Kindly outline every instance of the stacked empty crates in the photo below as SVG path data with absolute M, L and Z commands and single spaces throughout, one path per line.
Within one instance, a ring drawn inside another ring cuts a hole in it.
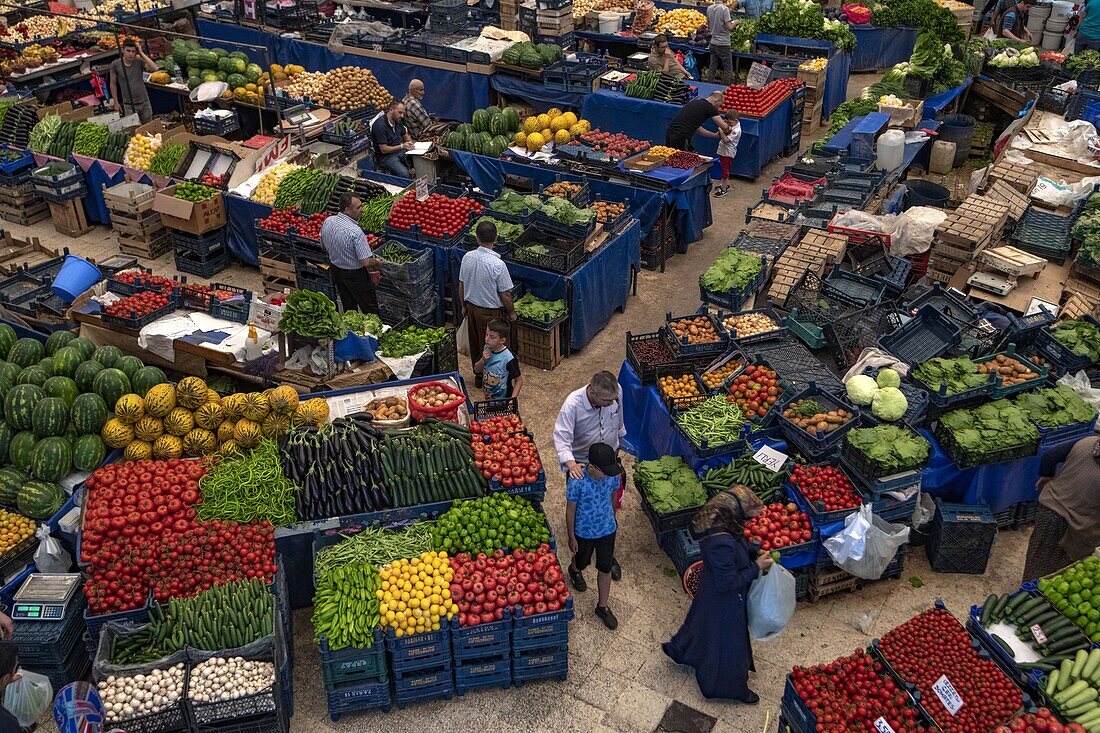
M 21 669 L 47 676 L 55 692 L 74 681 L 87 678 L 91 665 L 91 659 L 83 641 L 85 629 L 84 612 L 87 607 L 84 594 L 78 591 L 68 603 L 64 617 L 60 620 L 48 621 L 19 620 L 16 624 L 10 641 L 17 646 Z M 20 576 L 25 579 L 35 568 L 31 567 Z M 18 579 L 11 584 L 17 588 L 23 583 Z
M 146 259 L 156 259 L 168 252 L 173 247 L 168 231 L 164 226 L 160 213 L 153 210 L 155 190 L 150 184 L 124 182 L 109 188 L 103 187 L 104 200 L 109 211 L 112 227 L 116 234 L 121 252 Z
M 497 687 L 506 688 L 511 684 L 511 646 L 512 620 L 510 612 L 506 610 L 503 620 L 461 628 L 456 617 L 451 620 L 451 633 L 454 662 L 455 691 L 460 695 L 472 690 Z
M 797 86 L 792 91 L 792 99 L 794 106 L 790 118 L 787 140 L 783 153 L 785 157 L 798 152 L 801 144 L 802 128 L 802 121 L 806 106 L 806 86 Z
M 178 230 L 170 230 L 176 269 L 181 272 L 207 278 L 228 268 L 230 261 L 227 239 L 227 227 L 222 227 L 199 234 L 193 234 Z
M 335 302 L 338 297 L 335 282 L 329 266 L 326 250 L 319 240 L 312 240 L 293 233 L 288 235 L 293 261 L 296 285 L 300 289 L 305 289 L 323 293 Z
M 823 106 L 827 68 L 815 71 L 800 68 L 797 73 L 797 77 L 804 85 L 804 101 L 802 114 L 800 118 L 801 124 L 800 132 L 802 137 L 808 137 L 819 129 L 823 115 Z
M 48 215 L 48 208 L 44 199 L 35 191 L 31 173 L 34 163 L 34 156 L 28 152 L 19 159 L 6 158 L 0 161 L 0 217 L 6 221 L 26 226 L 45 219 Z
M 56 231 L 71 237 L 78 237 L 91 231 L 84 209 L 84 199 L 87 193 L 83 171 L 73 164 L 60 161 L 52 161 L 45 166 L 32 170 L 31 179 L 36 193 L 46 200 Z
M 291 235 L 265 229 L 256 224 L 259 263 L 265 295 L 295 288 L 297 282 Z
M 574 42 L 573 0 L 537 0 L 536 23 L 536 31 L 535 40 L 539 43 L 547 43 L 559 45 L 564 48 L 571 47 Z
M 997 520 L 985 504 L 968 505 L 945 502 L 937 497 L 935 515 L 928 531 L 928 538 L 925 548 L 931 567 L 935 572 L 978 574 L 984 573 L 997 530 Z
M 380 316 L 386 325 L 394 326 L 409 318 L 423 324 L 435 324 L 438 307 L 438 295 L 435 289 L 434 255 L 432 247 L 418 249 L 390 240 L 374 250 L 374 255 L 382 260 L 382 276 L 376 291 Z
M 664 272 L 666 262 L 676 252 L 676 237 L 675 228 L 671 220 L 669 207 L 665 206 L 658 215 L 650 232 L 642 236 L 641 253 L 642 267 L 647 270 Z

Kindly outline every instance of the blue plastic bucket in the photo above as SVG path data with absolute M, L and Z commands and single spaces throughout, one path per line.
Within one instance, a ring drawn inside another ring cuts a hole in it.
M 70 303 L 93 286 L 102 279 L 102 275 L 98 267 L 84 258 L 70 254 L 66 256 L 65 260 L 52 285 L 52 291 L 65 301 Z

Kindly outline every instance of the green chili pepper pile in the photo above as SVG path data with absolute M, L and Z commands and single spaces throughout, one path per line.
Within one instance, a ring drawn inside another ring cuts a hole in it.
M 417 557 L 422 553 L 431 550 L 433 541 L 433 522 L 417 522 L 404 527 L 393 529 L 371 526 L 337 544 L 326 547 L 317 551 L 315 569 L 319 577 L 328 575 L 345 566 L 353 564 L 369 564 L 379 567 L 402 558 Z
M 703 445 L 704 441 L 711 446 L 732 442 L 740 438 L 745 421 L 744 414 L 738 405 L 728 402 L 723 396 L 714 396 L 691 408 L 676 414 L 677 423 L 696 445 Z
M 267 520 L 276 526 L 287 526 L 296 522 L 294 494 L 298 487 L 283 475 L 276 443 L 266 438 L 251 453 L 224 457 L 200 479 L 199 487 L 203 495 L 203 502 L 196 505 L 199 518 L 204 521 L 223 520 L 244 523 L 259 519 Z

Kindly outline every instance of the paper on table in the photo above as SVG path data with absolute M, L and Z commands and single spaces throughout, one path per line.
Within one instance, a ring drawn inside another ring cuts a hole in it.
M 413 148 L 405 152 L 409 155 L 423 155 L 430 151 L 435 144 L 431 142 L 415 142 Z

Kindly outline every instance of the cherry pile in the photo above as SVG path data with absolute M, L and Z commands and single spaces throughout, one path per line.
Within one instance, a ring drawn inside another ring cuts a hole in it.
M 106 307 L 105 311 L 107 315 L 124 318 L 141 317 L 153 312 L 168 305 L 169 299 L 165 295 L 148 291 L 144 291 L 124 298 Z
M 701 160 L 699 156 L 687 151 L 678 151 L 667 157 L 663 164 L 665 166 L 686 169 L 691 169 L 699 165 Z
M 438 239 L 449 239 L 469 228 L 472 217 L 480 214 L 483 208 L 481 204 L 465 196 L 455 199 L 436 193 L 431 194 L 427 199 L 420 201 L 410 192 L 394 203 L 387 221 L 388 226 L 401 230 L 412 230 L 414 225 L 418 225 L 422 233 L 426 236 Z
M 835 660 L 831 663 L 807 668 L 795 666 L 791 673 L 791 683 L 806 707 L 817 719 L 817 733 L 876 733 L 875 721 L 883 717 L 896 733 L 917 733 L 925 730 L 917 718 L 917 711 L 909 702 L 907 694 L 886 674 L 882 664 L 862 649 L 858 649 L 852 655 Z
M 307 239 L 318 240 L 320 229 L 325 220 L 330 216 L 330 212 L 320 212 L 307 216 L 299 214 L 296 206 L 288 209 L 274 209 L 270 215 L 258 221 L 258 226 L 265 230 L 281 234 L 293 233 Z
M 581 135 L 579 140 L 595 150 L 606 152 L 610 157 L 620 159 L 645 151 L 651 146 L 649 142 L 632 138 L 622 133 L 610 133 L 601 131 L 597 128 Z
M 765 116 L 790 94 L 790 90 L 802 83 L 793 78 L 786 78 L 772 81 L 761 89 L 753 89 L 744 85 L 731 85 L 727 87 L 722 103 L 719 108 L 723 112 L 733 109 L 744 115 L 755 117 L 761 117 Z
M 994 730 L 1015 715 L 1022 705 L 1021 693 L 990 659 L 980 657 L 971 645 L 970 637 L 960 623 L 945 609 L 937 607 L 923 612 L 887 633 L 881 640 L 879 647 L 887 661 L 903 679 L 916 685 L 921 693 L 921 704 L 946 733 L 976 733 Z M 933 687 L 942 676 L 947 678 L 962 700 L 962 706 L 953 716 L 945 707 Z
M 831 511 L 859 507 L 862 502 L 862 497 L 842 471 L 833 466 L 805 466 L 800 464 L 795 466 L 790 477 L 792 482 L 803 496 L 816 507 L 820 507 L 825 511 Z
M 795 503 L 780 503 L 769 504 L 762 512 L 744 525 L 743 533 L 745 538 L 758 545 L 765 552 L 810 541 L 812 537 L 812 530 L 809 516 L 798 509 Z

